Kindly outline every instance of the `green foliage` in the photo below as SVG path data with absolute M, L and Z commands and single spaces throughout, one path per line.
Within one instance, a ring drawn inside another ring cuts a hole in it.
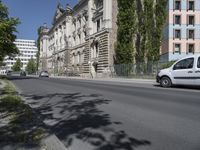
M 0 99 L 0 105 L 5 107 L 8 108 L 14 107 L 18 107 L 23 104 L 22 103 L 21 97 L 17 96 L 13 95 L 15 96 L 11 95 L 7 95 L 3 97 Z
M 115 64 L 120 64 L 118 63 L 125 64 L 132 63 L 135 59 L 136 63 L 142 63 L 144 62 L 146 63 L 149 61 L 155 61 L 159 60 L 159 55 L 161 42 L 162 38 L 163 28 L 166 20 L 167 12 L 166 8 L 167 4 L 167 0 L 118 0 L 119 13 L 118 14 L 118 28 L 116 50 L 116 60 Z
M 5 85 L 4 91 L 6 91 L 2 97 L 0 99 L 0 111 L 6 114 L 6 119 L 10 122 L 4 127 L 8 130 L 3 131 L 2 129 L 1 133 L 1 137 L 5 138 L 6 141 L 10 141 L 18 143 L 24 143 L 34 142 L 32 143 L 38 142 L 43 138 L 45 134 L 45 130 L 42 128 L 40 126 L 37 122 L 38 122 L 38 119 L 36 115 L 32 110 L 27 104 L 24 104 L 24 102 L 20 96 L 18 96 L 12 83 L 7 80 L 3 80 L 6 86 Z M 14 91 L 15 92 L 10 92 L 10 91 Z
M 116 49 L 116 54 L 115 63 L 118 64 L 128 64 L 133 62 L 133 54 L 134 50 L 133 45 L 133 36 L 135 28 L 135 0 L 118 0 L 118 4 L 119 12 L 117 18 L 118 18 L 117 22 L 118 28 L 117 38 Z
M 36 129 L 32 134 L 32 138 L 34 141 L 38 141 L 42 139 L 44 137 L 44 133 L 45 133 L 44 129 L 40 128 Z
M 16 92 L 14 87 L 9 81 L 5 80 L 4 79 L 5 84 L 6 84 L 3 90 L 3 94 L 14 94 Z
M 41 25 L 38 29 L 38 34 L 37 45 L 38 51 L 36 55 L 36 70 L 38 71 L 39 66 L 40 54 L 40 37 L 41 39 L 40 34 L 42 29 Z
M 37 70 L 36 64 L 34 59 L 32 59 L 34 58 L 30 59 L 27 65 L 26 70 L 28 73 L 28 74 L 32 74 L 36 72 Z
M 13 65 L 12 70 L 15 71 L 21 71 L 21 69 L 23 66 L 23 65 L 20 59 L 18 58 L 15 64 Z
M 16 37 L 15 33 L 17 32 L 16 27 L 19 23 L 19 19 L 13 18 L 9 18 L 8 8 L 0 1 L 0 62 L 3 61 L 4 57 L 7 56 L 11 56 L 11 57 L 19 52 L 16 46 L 13 42 L 15 41 Z
M 171 61 L 161 64 L 161 69 L 163 69 L 171 67 L 176 61 Z
M 154 48 L 152 52 L 150 52 L 154 55 L 152 56 L 151 55 L 151 60 L 153 56 L 156 57 L 153 59 L 158 60 L 159 60 L 159 56 L 160 48 L 161 43 L 163 34 L 163 29 L 166 22 L 167 12 L 166 8 L 167 6 L 168 0 L 157 0 L 157 2 L 154 9 L 155 17 L 155 26 L 152 39 L 152 45 L 154 45 Z

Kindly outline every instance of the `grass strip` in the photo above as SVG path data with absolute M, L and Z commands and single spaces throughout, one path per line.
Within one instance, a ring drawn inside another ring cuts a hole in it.
M 4 79 L 3 81 L 5 85 L 3 89 L 3 94 L 0 98 L 0 113 L 7 113 L 7 117 L 8 117 L 10 121 L 9 122 L 5 127 L 0 128 L 0 132 L 1 138 L 0 136 L 0 141 L 5 141 L 21 143 L 30 143 L 40 141 L 44 136 L 44 129 L 38 125 L 38 121 L 37 117 L 33 112 L 31 108 L 26 104 L 24 102 L 20 96 L 18 94 L 13 84 L 9 81 Z M 1 117 L 0 120 L 2 119 Z

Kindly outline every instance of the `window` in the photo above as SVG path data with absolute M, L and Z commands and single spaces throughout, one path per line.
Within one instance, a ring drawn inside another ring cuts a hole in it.
M 95 44 L 95 48 L 96 52 L 94 53 L 96 53 L 95 57 L 98 57 L 99 53 L 99 43 L 97 41 Z
M 188 4 L 188 10 L 190 10 L 194 11 L 195 7 L 194 6 L 194 1 L 189 1 Z
M 174 9 L 177 10 L 181 10 L 181 1 L 180 0 L 176 0 L 174 5 Z
M 173 70 L 180 70 L 185 69 L 189 69 L 193 68 L 194 62 L 194 58 L 189 58 L 182 60 L 178 62 L 178 63 L 174 65 Z
M 88 20 L 88 16 L 86 14 L 85 19 L 86 23 Z
M 72 63 L 75 64 L 75 53 L 73 53 L 72 58 Z
M 87 35 L 87 31 L 84 31 L 84 35 L 86 38 Z
M 73 22 L 73 27 L 76 31 L 76 19 L 74 17 Z
M 175 29 L 175 38 L 177 39 L 181 39 L 181 30 L 179 29 Z
M 174 53 L 180 53 L 181 51 L 181 44 L 175 44 L 174 47 Z
M 190 53 L 194 53 L 194 48 L 195 48 L 194 44 L 188 44 L 188 52 Z
M 194 34 L 195 36 L 194 31 L 193 29 L 189 29 L 188 32 L 188 39 L 194 39 Z
M 100 31 L 100 20 L 101 19 L 97 20 L 97 32 Z
M 200 68 L 200 58 L 199 56 L 197 64 L 197 68 Z
M 173 24 L 177 24 L 180 25 L 181 23 L 181 16 L 179 15 L 175 15 L 175 23 Z
M 81 55 L 79 51 L 77 55 L 78 56 L 77 61 L 78 59 L 78 63 L 81 63 Z
M 79 43 L 81 43 L 81 34 L 78 35 L 79 39 Z
M 195 20 L 194 16 L 188 16 L 188 25 L 194 25 L 195 24 Z
M 95 5 L 97 10 L 103 8 L 103 0 L 95 0 Z
M 81 18 L 78 19 L 79 23 L 79 24 L 81 28 Z
M 76 42 L 76 37 L 74 35 L 73 40 L 74 38 L 74 45 Z

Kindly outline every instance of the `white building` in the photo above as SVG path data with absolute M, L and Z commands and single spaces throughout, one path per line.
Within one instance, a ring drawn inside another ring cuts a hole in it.
M 52 27 L 42 26 L 40 36 L 40 70 L 47 70 L 53 74 L 64 74 L 67 72 L 74 72 L 80 75 L 85 76 L 90 76 L 94 77 L 108 74 L 108 68 L 113 65 L 114 60 L 114 44 L 116 40 L 117 24 L 116 26 L 117 14 L 117 0 L 79 0 L 77 4 L 72 9 L 68 4 L 64 7 L 58 4 L 55 14 L 53 18 Z
M 11 70 L 12 67 L 15 63 L 18 58 L 20 59 L 23 64 L 22 70 L 26 70 L 25 69 L 30 59 L 32 58 L 36 60 L 36 55 L 38 50 L 36 44 L 35 40 L 30 40 L 20 39 L 16 39 L 16 41 L 14 42 L 19 50 L 19 54 L 14 58 L 10 58 L 6 57 L 4 61 L 6 64 L 6 66 L 7 70 Z

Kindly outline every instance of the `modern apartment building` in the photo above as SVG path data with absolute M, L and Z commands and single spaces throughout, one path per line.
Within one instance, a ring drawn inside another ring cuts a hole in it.
M 37 43 L 33 40 L 20 39 L 16 39 L 16 41 L 14 42 L 19 50 L 20 53 L 14 58 L 12 58 L 6 57 L 4 61 L 6 64 L 6 66 L 7 70 L 11 70 L 12 67 L 15 63 L 18 58 L 20 59 L 23 64 L 22 70 L 23 69 L 24 71 L 26 67 L 29 60 L 32 58 L 36 60 L 36 55 L 38 50 L 36 44 Z
M 40 40 L 40 70 L 47 70 L 53 74 L 63 74 L 69 72 L 76 72 L 83 76 L 101 76 L 109 74 L 109 66 L 113 65 L 114 47 L 114 43 L 116 40 L 117 24 L 116 26 L 117 14 L 117 0 L 79 0 L 77 4 L 72 8 L 68 4 L 64 7 L 59 4 L 57 7 L 53 20 L 52 27 L 49 28 L 45 25 L 41 27 Z
M 200 0 L 167 0 L 169 1 L 167 10 L 168 10 L 167 24 L 166 25 L 164 31 L 164 35 L 161 48 L 161 55 L 160 60 L 163 62 L 167 61 L 176 60 L 180 58 L 188 55 L 199 54 L 200 52 Z

